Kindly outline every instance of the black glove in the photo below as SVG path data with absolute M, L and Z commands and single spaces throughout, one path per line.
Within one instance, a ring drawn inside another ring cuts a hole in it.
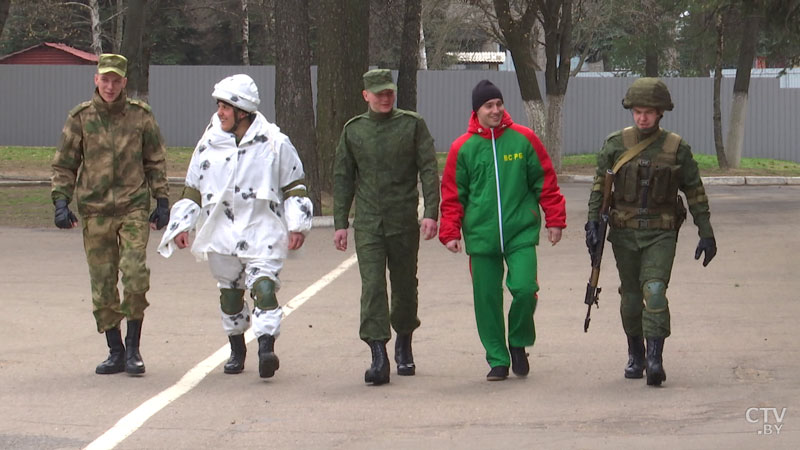
M 59 199 L 54 202 L 55 208 L 55 217 L 54 222 L 57 227 L 63 229 L 68 229 L 73 228 L 74 224 L 77 223 L 77 219 L 75 215 L 71 212 L 67 205 L 69 205 L 67 201 L 63 199 Z
M 156 224 L 156 229 L 161 230 L 168 224 L 170 216 L 169 202 L 168 198 L 157 198 L 157 205 L 152 213 L 149 218 L 149 222 Z
M 600 225 L 598 221 L 588 221 L 585 225 L 586 236 L 585 239 L 586 245 L 590 255 L 593 255 L 593 252 L 598 243 L 599 243 Z
M 695 252 L 695 259 L 698 260 L 703 252 L 705 252 L 703 263 L 704 267 L 708 265 L 715 256 L 717 252 L 717 250 L 715 238 L 711 237 L 712 238 L 700 238 L 698 245 Z

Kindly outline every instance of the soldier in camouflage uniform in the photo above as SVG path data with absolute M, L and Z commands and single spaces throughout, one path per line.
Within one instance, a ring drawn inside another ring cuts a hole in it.
M 676 134 L 658 127 L 664 112 L 674 109 L 670 94 L 663 81 L 655 78 L 639 78 L 631 85 L 623 100 L 624 108 L 631 109 L 635 125 L 613 133 L 607 138 L 598 156 L 597 170 L 589 201 L 588 221 L 586 225 L 586 243 L 591 253 L 599 239 L 599 211 L 602 201 L 602 183 L 607 170 L 614 172 L 614 180 L 609 219 L 610 231 L 607 239 L 611 242 L 621 282 L 620 288 L 622 324 L 628 340 L 628 362 L 624 372 L 625 378 L 642 378 L 646 368 L 648 385 L 659 386 L 667 378 L 661 361 L 665 338 L 670 335 L 670 316 L 666 294 L 674 259 L 679 228 L 686 217 L 686 210 L 677 190 L 684 193 L 700 238 L 695 253 L 695 260 L 704 254 L 703 267 L 712 260 L 718 250 L 711 225 L 708 201 L 690 146 Z
M 334 170 L 334 245 L 340 251 L 346 250 L 350 208 L 355 197 L 356 211 L 353 223 L 356 250 L 362 282 L 360 338 L 369 345 L 372 353 L 372 364 L 365 374 L 365 382 L 377 385 L 388 383 L 390 369 L 385 343 L 391 338 L 390 324 L 396 333 L 395 354 L 398 375 L 415 375 L 415 369 L 411 346 L 412 332 L 421 325 L 418 318 L 417 263 L 420 233 L 427 240 L 436 236 L 439 200 L 439 180 L 433 140 L 422 117 L 413 112 L 394 108 L 396 86 L 388 69 L 376 69 L 363 74 L 365 89 L 361 92 L 368 105 L 368 111 L 353 118 L 345 124 L 336 152 Z M 417 212 L 419 202 L 418 177 L 421 181 L 424 200 L 424 214 L 420 225 Z M 387 264 L 391 283 L 391 306 L 388 302 L 386 281 Z
M 132 375 L 142 375 L 146 370 L 139 351 L 142 321 L 148 304 L 145 293 L 149 290 L 149 270 L 146 264 L 146 247 L 150 230 L 163 228 L 169 220 L 168 190 L 164 147 L 159 129 L 149 106 L 141 101 L 127 98 L 125 89 L 127 61 L 123 56 L 115 54 L 101 54 L 94 79 L 97 88 L 91 100 L 80 104 L 69 112 L 52 166 L 53 170 L 51 196 L 55 206 L 55 223 L 58 228 L 69 229 L 77 225 L 78 220 L 68 207 L 74 195 L 79 214 L 83 220 L 83 236 L 91 283 L 93 310 L 98 332 L 105 334 L 110 352 L 108 358 L 96 367 L 97 374 L 110 374 L 124 371 Z M 127 334 L 123 345 L 120 328 L 121 318 L 127 318 Z M 117 285 L 119 271 L 122 271 L 123 297 L 121 303 Z M 148 218 L 151 194 L 158 205 Z

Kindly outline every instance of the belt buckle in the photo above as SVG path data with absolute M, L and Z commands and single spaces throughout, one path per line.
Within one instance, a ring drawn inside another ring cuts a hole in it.
M 649 223 L 649 219 L 637 219 L 639 229 L 644 229 L 648 228 Z

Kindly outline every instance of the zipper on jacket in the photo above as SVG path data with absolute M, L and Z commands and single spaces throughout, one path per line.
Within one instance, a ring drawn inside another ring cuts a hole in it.
M 497 204 L 498 214 L 498 219 L 500 243 L 501 254 L 504 254 L 504 247 L 503 224 L 502 216 L 501 197 L 499 177 L 498 161 L 497 160 L 495 137 L 494 132 L 494 128 L 490 128 L 490 130 L 492 141 L 492 145 L 496 184 Z

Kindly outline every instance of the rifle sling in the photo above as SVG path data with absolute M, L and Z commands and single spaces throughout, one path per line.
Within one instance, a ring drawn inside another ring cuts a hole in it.
M 618 158 L 613 167 L 612 171 L 616 174 L 621 167 L 635 157 L 656 140 L 661 134 L 661 129 L 660 129 L 651 136 L 628 149 Z

